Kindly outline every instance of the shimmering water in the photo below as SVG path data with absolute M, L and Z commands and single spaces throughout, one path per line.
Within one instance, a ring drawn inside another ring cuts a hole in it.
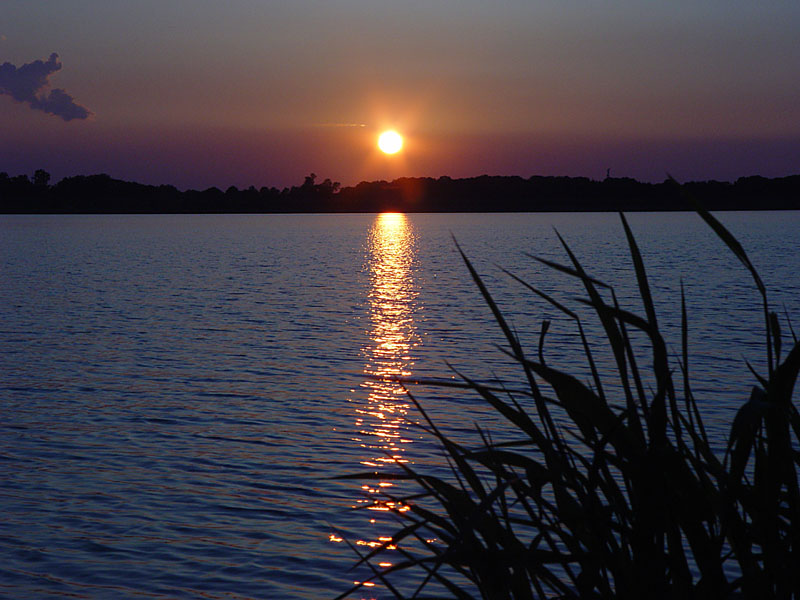
M 406 421 L 416 418 L 403 393 L 373 375 L 451 376 L 445 361 L 476 377 L 509 376 L 514 372 L 493 345 L 503 341 L 455 249 L 451 231 L 472 258 L 525 343 L 535 348 L 542 318 L 554 319 L 545 350 L 552 364 L 579 371 L 583 364 L 572 326 L 498 270 L 500 264 L 563 300 L 581 295 L 575 283 L 533 262 L 523 252 L 566 261 L 552 227 L 556 226 L 594 275 L 616 286 L 621 302 L 639 311 L 623 232 L 616 216 L 602 214 L 476 215 L 0 216 L 0 596 L 11 598 L 331 598 L 365 575 L 347 571 L 356 558 L 341 536 L 364 550 L 391 532 L 383 506 L 369 500 L 382 485 L 330 479 L 337 475 L 384 468 L 395 461 L 438 462 L 434 444 Z M 745 270 L 693 214 L 631 214 L 671 350 L 679 350 L 679 285 L 682 280 L 687 292 L 694 387 L 720 445 L 737 404 L 748 396 L 752 381 L 742 357 L 761 367 L 764 352 L 759 298 Z M 771 290 L 772 305 L 800 320 L 800 213 L 727 213 L 719 216 L 740 239 Z M 459 440 L 475 439 L 474 422 L 499 430 L 501 424 L 477 399 L 418 390 L 427 407 Z M 385 597 L 377 587 L 355 597 Z

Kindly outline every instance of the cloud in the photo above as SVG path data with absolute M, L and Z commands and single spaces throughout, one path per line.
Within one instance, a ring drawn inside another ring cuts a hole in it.
M 38 60 L 24 64 L 18 68 L 7 61 L 0 66 L 0 94 L 10 95 L 15 101 L 27 103 L 31 108 L 61 117 L 65 121 L 88 118 L 91 114 L 89 110 L 74 102 L 73 98 L 63 89 L 58 88 L 47 91 L 49 75 L 63 68 L 58 56 L 53 52 L 47 61 Z
M 346 127 L 344 128 L 351 127 L 366 127 L 366 124 L 360 123 L 316 123 L 312 125 L 315 127 Z

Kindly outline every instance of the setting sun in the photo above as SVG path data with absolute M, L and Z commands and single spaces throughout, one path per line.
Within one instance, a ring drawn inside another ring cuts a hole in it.
M 378 139 L 378 146 L 383 153 L 390 154 L 395 154 L 401 150 L 403 145 L 403 139 L 401 135 L 395 131 L 391 130 L 382 132 Z

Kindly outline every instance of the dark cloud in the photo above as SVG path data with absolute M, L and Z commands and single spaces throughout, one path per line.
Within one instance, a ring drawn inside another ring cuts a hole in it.
M 88 118 L 91 114 L 89 110 L 75 103 L 72 97 L 64 90 L 58 88 L 46 91 L 49 76 L 62 68 L 58 55 L 53 52 L 47 61 L 38 60 L 25 64 L 18 68 L 7 61 L 0 66 L 0 94 L 10 95 L 15 101 L 28 103 L 31 108 L 61 117 L 65 121 Z

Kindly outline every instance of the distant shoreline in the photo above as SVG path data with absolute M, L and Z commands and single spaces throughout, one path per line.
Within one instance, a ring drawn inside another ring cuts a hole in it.
M 308 175 L 302 185 L 282 189 L 261 187 L 195 190 L 181 191 L 170 185 L 154 186 L 114 179 L 107 175 L 68 177 L 51 186 L 47 172 L 37 171 L 33 178 L 0 174 L 0 214 L 269 214 L 292 213 L 367 213 L 391 211 L 413 213 L 500 212 L 633 212 L 694 210 L 688 196 L 698 201 L 708 210 L 800 210 L 800 175 L 768 179 L 757 176 L 739 178 L 734 182 L 707 181 L 678 184 L 670 180 L 655 184 L 640 182 L 630 178 L 610 178 L 595 180 L 582 177 L 516 176 L 483 176 L 468 178 L 403 178 L 392 181 L 364 182 L 344 188 L 328 179 L 318 183 L 314 174 Z

